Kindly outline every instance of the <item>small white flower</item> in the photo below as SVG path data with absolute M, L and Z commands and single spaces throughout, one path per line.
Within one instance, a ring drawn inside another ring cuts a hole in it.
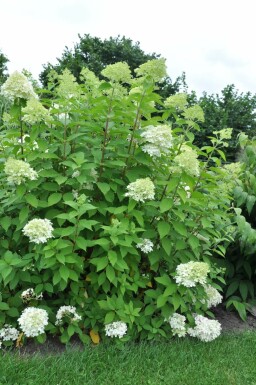
M 57 326 L 62 324 L 63 322 L 63 318 L 65 317 L 69 318 L 71 322 L 73 322 L 81 320 L 81 316 L 76 312 L 76 307 L 67 305 L 69 306 L 67 306 L 65 305 L 60 307 L 56 315 L 56 320 L 55 325 Z
M 43 333 L 44 333 L 45 326 L 47 326 L 48 322 L 48 315 L 46 311 L 46 310 L 33 307 L 27 307 L 22 313 L 18 320 L 21 329 L 24 333 L 26 337 L 35 337 Z
M 122 338 L 127 332 L 127 324 L 121 321 L 117 321 L 109 324 L 106 324 L 105 327 L 106 336 L 108 336 L 112 338 L 115 337 Z
M 178 335 L 178 337 L 184 337 L 186 334 L 186 320 L 185 316 L 182 315 L 177 313 L 174 313 L 168 320 L 169 323 L 172 329 L 173 336 L 174 335 Z
M 47 219 L 33 219 L 26 224 L 22 231 L 24 235 L 29 237 L 30 242 L 34 242 L 38 244 L 47 242 L 48 238 L 53 238 L 52 231 L 53 233 L 53 229 L 51 221 Z
M 153 183 L 150 179 L 151 178 L 146 178 L 142 179 L 138 179 L 134 182 L 130 183 L 127 187 L 128 192 L 124 194 L 138 202 L 141 201 L 141 202 L 145 202 L 145 200 L 153 200 L 155 196 L 155 187 Z
M 140 249 L 142 251 L 147 254 L 151 252 L 153 249 L 154 244 L 148 239 L 143 239 L 141 243 L 137 244 L 136 247 Z
M 41 293 L 38 295 L 35 293 L 33 288 L 29 288 L 27 289 L 21 293 L 22 302 L 27 303 L 31 300 L 41 300 L 43 297 L 42 293 Z
M 195 318 L 195 327 L 193 328 L 189 328 L 187 331 L 190 336 L 195 337 L 196 337 L 202 341 L 207 342 L 211 341 L 218 337 L 221 333 L 221 324 L 216 320 L 211 320 L 201 315 L 196 315 Z
M 199 262 L 189 261 L 191 262 L 180 264 L 178 265 L 176 269 L 176 275 L 174 278 L 176 281 L 178 285 L 183 285 L 186 287 L 192 287 L 196 286 L 197 283 L 204 285 L 206 282 L 207 275 L 210 271 L 209 265 L 207 263 L 203 262 Z
M 76 177 L 80 176 L 80 171 L 77 170 L 73 172 L 72 177 L 72 178 L 76 178 Z
M 2 339 L 4 341 L 13 341 L 17 340 L 17 339 L 19 335 L 19 331 L 15 328 L 14 328 L 10 325 L 6 324 L 1 330 L 0 328 L 0 339 Z

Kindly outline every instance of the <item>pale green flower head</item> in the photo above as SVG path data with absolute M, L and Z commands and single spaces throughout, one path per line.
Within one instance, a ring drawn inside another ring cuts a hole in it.
M 232 133 L 233 129 L 231 128 L 224 128 L 224 129 L 217 131 L 215 131 L 212 133 L 219 137 L 220 140 L 227 140 L 231 139 L 232 135 Z
M 68 69 L 65 69 L 61 75 L 58 75 L 59 84 L 57 88 L 57 92 L 60 97 L 65 99 L 69 99 L 73 97 L 78 97 L 82 94 L 81 93 L 78 83 L 77 83 L 75 78 Z
M 154 59 L 146 62 L 141 65 L 136 69 L 135 70 L 136 75 L 140 77 L 145 77 L 150 76 L 155 82 L 159 82 L 165 78 L 167 76 L 166 65 L 165 63 L 166 59 L 162 58 L 158 59 Z
M 164 103 L 165 107 L 169 108 L 172 107 L 183 111 L 186 109 L 187 103 L 187 94 L 185 93 L 177 93 L 179 94 L 172 95 L 166 99 Z
M 210 268 L 208 264 L 204 262 L 199 262 L 189 261 L 191 262 L 179 264 L 176 269 L 176 275 L 174 278 L 176 281 L 178 285 L 182 285 L 186 287 L 195 287 L 197 283 L 204 285 L 206 282 L 207 276 L 210 271 Z
M 182 172 L 183 171 L 192 176 L 199 176 L 200 172 L 200 168 L 198 159 L 198 155 L 196 151 L 189 146 L 184 144 L 181 147 L 181 153 L 175 156 L 174 161 L 175 165 L 174 165 L 173 169 L 176 173 L 178 171 Z
M 115 83 L 128 83 L 128 85 L 131 81 L 131 72 L 129 67 L 127 63 L 123 62 L 116 62 L 118 63 L 111 64 L 105 67 L 101 72 L 102 75 L 107 78 L 111 81 Z
M 145 178 L 141 179 L 138 179 L 134 182 L 130 183 L 127 187 L 128 192 L 124 195 L 131 198 L 138 202 L 145 202 L 145 200 L 150 200 L 154 199 L 155 193 L 155 187 L 153 183 L 150 179 L 151 178 Z
M 85 86 L 88 92 L 92 93 L 93 94 L 91 95 L 95 97 L 100 95 L 100 91 L 98 89 L 101 83 L 101 82 L 97 76 L 91 71 L 88 68 L 84 67 L 83 67 L 80 74 L 80 78 L 85 84 Z
M 27 103 L 26 107 L 22 108 L 22 111 L 24 115 L 22 119 L 24 121 L 32 125 L 36 123 L 39 123 L 43 121 L 47 123 L 51 123 L 53 120 L 48 110 L 36 99 L 29 99 Z
M 195 105 L 188 108 L 183 112 L 183 115 L 185 119 L 195 121 L 204 122 L 204 114 L 203 110 L 199 105 Z
M 10 184 L 19 185 L 27 180 L 36 180 L 38 176 L 37 172 L 30 167 L 29 163 L 25 162 L 21 160 L 17 160 L 12 158 L 7 158 L 9 159 L 5 162 L 4 171 L 7 176 L 7 180 Z
M 11 100 L 12 102 L 16 99 L 23 99 L 28 100 L 32 98 L 36 98 L 38 97 L 34 91 L 32 86 L 25 75 L 22 74 L 17 71 L 15 71 L 6 81 L 2 86 L 1 88 L 1 92 L 6 98 Z

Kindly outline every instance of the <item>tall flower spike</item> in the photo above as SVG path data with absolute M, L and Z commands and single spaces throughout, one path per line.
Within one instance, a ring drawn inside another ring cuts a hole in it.
M 32 85 L 31 84 L 26 77 L 26 76 L 21 73 L 17 72 L 16 70 L 6 81 L 2 86 L 1 88 L 1 92 L 6 98 L 11 100 L 14 101 L 14 100 L 19 98 L 23 99 L 28 100 L 32 98 L 37 98 L 37 96 L 33 89 Z

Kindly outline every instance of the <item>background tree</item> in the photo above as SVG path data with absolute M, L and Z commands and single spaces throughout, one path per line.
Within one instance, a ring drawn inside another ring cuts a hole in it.
M 1 84 L 6 80 L 7 76 L 7 68 L 6 64 L 7 64 L 9 60 L 8 59 L 2 52 L 0 49 L 0 84 Z
M 79 77 L 82 68 L 85 67 L 94 72 L 96 76 L 102 79 L 101 72 L 107 65 L 116 63 L 117 62 L 127 62 L 134 76 L 134 70 L 147 61 L 153 59 L 160 58 L 161 55 L 156 53 L 146 54 L 140 47 L 140 42 L 134 42 L 130 39 L 125 37 L 111 37 L 108 39 L 102 40 L 98 37 L 93 37 L 86 33 L 84 36 L 78 35 L 80 40 L 71 49 L 66 46 L 61 58 L 57 58 L 58 62 L 55 66 L 50 63 L 43 65 L 44 69 L 40 75 L 40 80 L 43 86 L 46 88 L 48 81 L 47 77 L 50 71 L 54 69 L 57 73 L 61 73 L 65 68 L 69 69 L 79 83 L 80 81 Z M 182 88 L 183 89 L 187 88 L 184 72 L 173 82 L 169 76 L 164 81 L 159 87 L 162 96 L 166 97 L 177 92 Z
M 242 132 L 245 132 L 249 137 L 253 137 L 255 135 L 256 123 L 256 95 L 253 95 L 249 92 L 245 93 L 239 93 L 234 84 L 226 86 L 221 92 L 221 94 L 209 95 L 205 92 L 202 97 L 199 98 L 198 102 L 204 111 L 205 117 L 205 122 L 201 124 L 201 131 L 196 133 L 196 143 L 202 145 L 209 145 L 211 141 L 207 138 L 212 135 L 213 131 L 229 127 L 233 128 L 233 133 L 229 148 L 227 148 L 227 160 L 232 161 L 237 160 L 237 135 Z

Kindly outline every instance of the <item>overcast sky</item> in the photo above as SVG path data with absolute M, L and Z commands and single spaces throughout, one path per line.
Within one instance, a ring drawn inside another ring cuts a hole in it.
M 117 0 L 0 0 L 0 49 L 10 60 L 8 67 L 10 73 L 25 68 L 37 78 L 42 69 L 42 65 L 48 62 L 55 64 L 66 46 L 71 48 L 79 41 L 78 34 L 88 34 L 102 38 L 124 36 L 140 43 L 140 47 L 147 53 L 158 53 L 167 59 L 168 74 L 173 80 L 185 71 L 189 90 L 195 90 L 199 96 L 204 91 L 211 93 L 219 93 L 227 85 L 233 83 L 239 91 L 256 93 L 256 51 L 255 47 L 256 27 L 255 17 L 256 11 L 256 0 L 129 0 L 125 1 Z

